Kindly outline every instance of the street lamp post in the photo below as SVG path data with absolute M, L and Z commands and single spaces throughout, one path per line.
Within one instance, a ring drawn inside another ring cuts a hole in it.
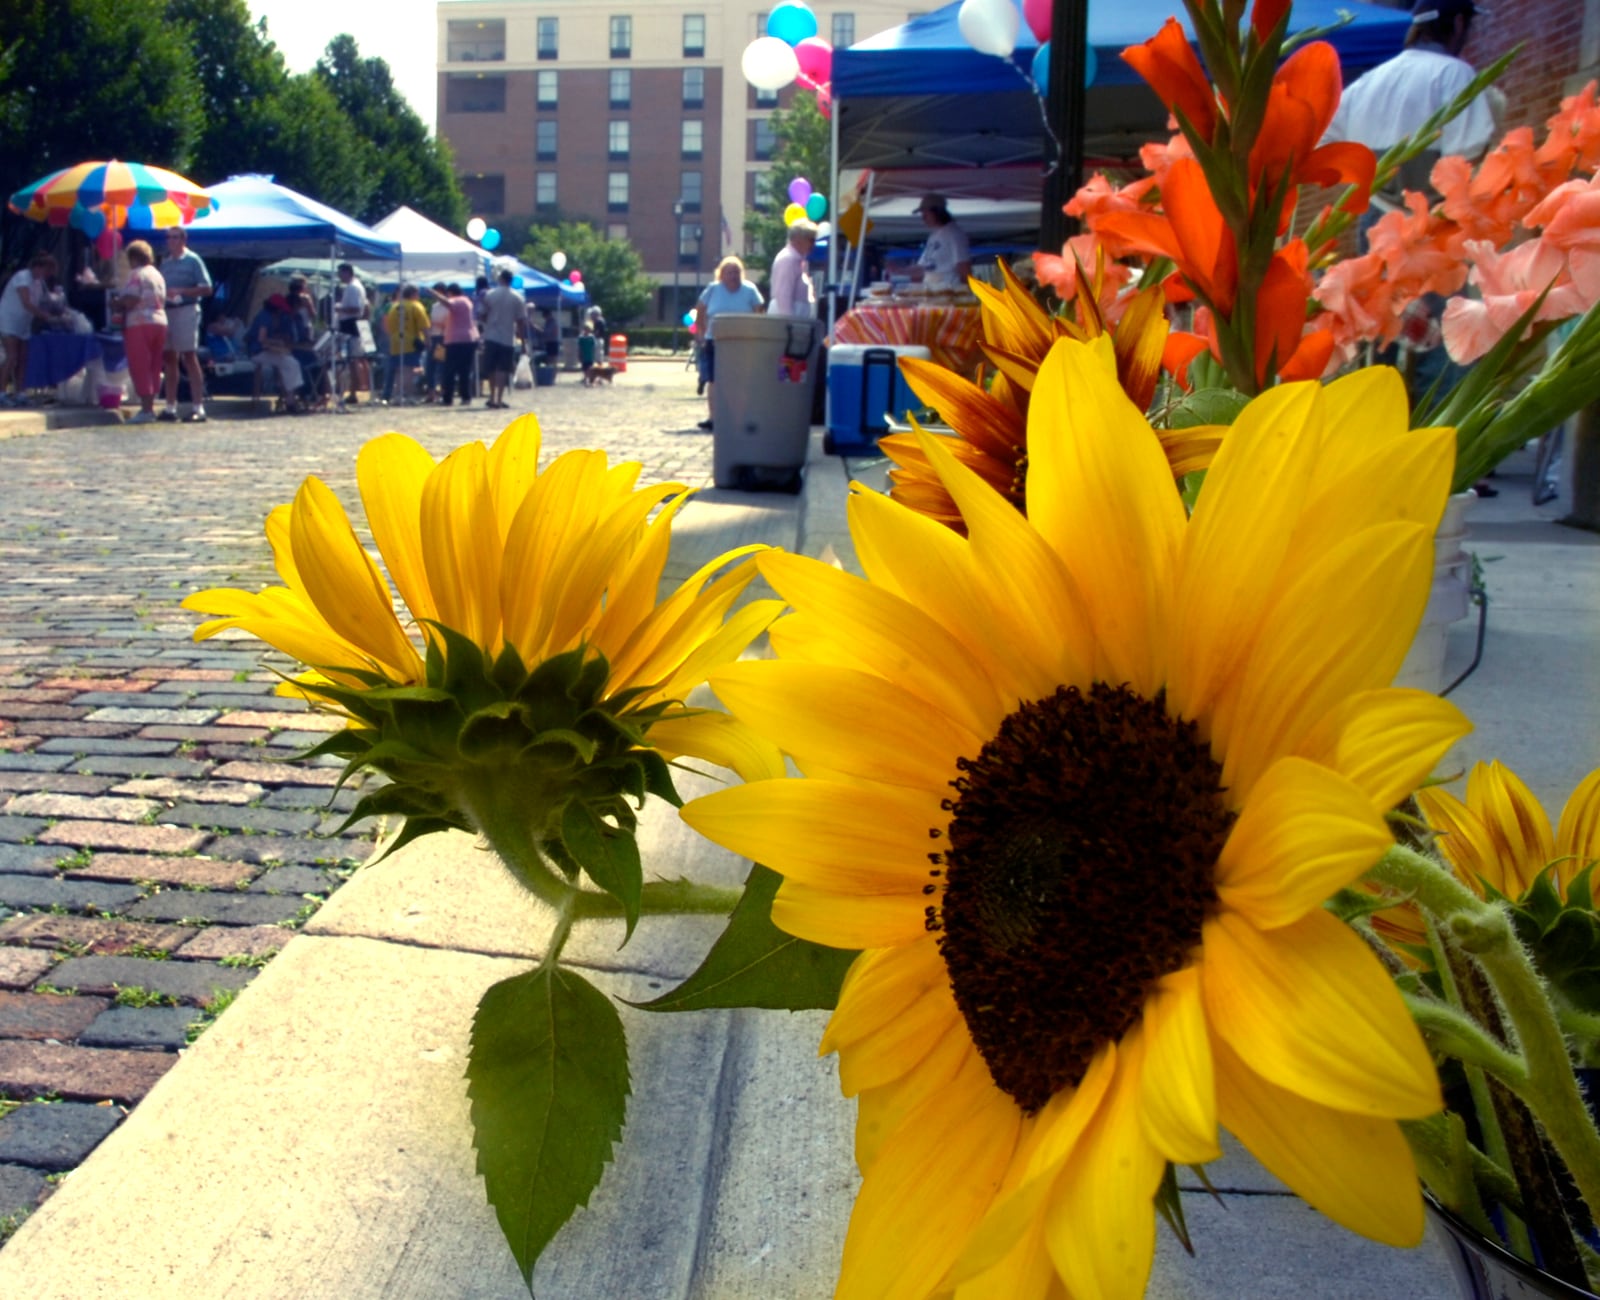
M 671 350 L 675 356 L 677 347 L 678 329 L 681 318 L 681 295 L 680 286 L 681 268 L 683 199 L 679 198 L 673 203 L 674 223 L 674 243 L 672 252 L 674 269 L 674 293 L 672 303 L 672 333 Z

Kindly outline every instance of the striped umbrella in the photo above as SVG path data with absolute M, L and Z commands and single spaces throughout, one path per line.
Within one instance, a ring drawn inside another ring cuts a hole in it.
M 11 195 L 8 207 L 28 218 L 57 226 L 70 225 L 93 237 L 106 228 L 159 229 L 187 223 L 213 208 L 214 202 L 202 188 L 175 172 L 139 163 L 114 160 L 84 162 L 51 174 Z

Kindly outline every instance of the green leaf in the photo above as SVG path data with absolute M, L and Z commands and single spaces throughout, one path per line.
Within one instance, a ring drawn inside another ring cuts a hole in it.
M 1154 1198 L 1155 1208 L 1186 1252 L 1193 1257 L 1195 1253 L 1190 1235 L 1187 1229 L 1181 1195 L 1174 1166 L 1169 1162 Z
M 631 834 L 609 827 L 583 802 L 575 799 L 568 803 L 562 818 L 561 837 L 567 852 L 601 889 L 617 898 L 623 907 L 626 921 L 625 944 L 631 936 L 639 915 L 642 892 L 642 866 L 636 841 Z
M 812 943 L 783 932 L 771 920 L 771 906 L 782 877 L 770 869 L 755 863 L 727 926 L 698 969 L 677 987 L 651 1002 L 637 1004 L 643 1009 L 665 1012 L 737 1007 L 797 1010 L 834 1008 L 845 974 L 858 953 Z
M 675 788 L 669 765 L 658 752 L 652 749 L 638 751 L 635 756 L 644 768 L 646 788 L 648 792 L 676 807 L 682 808 L 682 800 Z
M 395 839 L 384 848 L 381 854 L 367 865 L 374 866 L 388 858 L 410 843 L 428 834 L 456 829 L 468 829 L 455 821 L 445 818 L 411 816 L 407 818 Z
M 625 1033 L 612 1000 L 572 972 L 553 965 L 502 981 L 485 992 L 474 1019 L 467 1072 L 478 1172 L 484 1177 L 488 1198 L 530 1291 L 534 1266 L 544 1248 L 598 1184 L 623 1126 L 630 1087 Z
M 1167 423 L 1171 429 L 1183 429 L 1206 425 L 1231 425 L 1250 399 L 1234 388 L 1200 388 L 1184 396 L 1170 407 Z

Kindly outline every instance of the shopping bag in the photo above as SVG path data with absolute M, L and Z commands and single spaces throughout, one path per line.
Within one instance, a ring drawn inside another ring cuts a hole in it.
M 527 389 L 534 386 L 534 378 L 530 358 L 525 354 L 519 357 L 515 369 L 512 382 L 515 389 Z

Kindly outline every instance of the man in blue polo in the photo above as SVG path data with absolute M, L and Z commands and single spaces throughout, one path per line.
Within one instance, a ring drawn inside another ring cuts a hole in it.
M 179 365 L 181 361 L 189 380 L 191 399 L 190 422 L 205 422 L 203 378 L 198 356 L 201 300 L 212 295 L 213 289 L 209 273 L 202 259 L 187 247 L 186 233 L 181 226 L 166 230 L 166 254 L 159 267 L 167 289 L 166 308 L 168 328 L 165 356 L 165 407 L 158 418 L 165 421 L 178 421 Z

